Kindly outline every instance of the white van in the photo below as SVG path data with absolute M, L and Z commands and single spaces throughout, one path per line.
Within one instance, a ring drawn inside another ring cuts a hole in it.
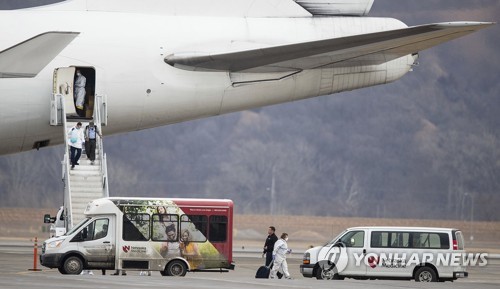
M 467 277 L 463 236 L 460 230 L 448 228 L 401 227 L 354 227 L 346 230 L 326 245 L 312 248 L 305 252 L 300 270 L 304 277 L 315 277 L 319 279 L 342 279 L 346 277 L 358 279 L 414 279 L 418 282 L 452 281 L 462 277 Z

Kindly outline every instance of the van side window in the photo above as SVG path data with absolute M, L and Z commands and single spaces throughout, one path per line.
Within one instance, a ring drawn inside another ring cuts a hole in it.
M 388 247 L 389 247 L 389 232 L 379 232 L 375 231 L 371 233 L 371 247 L 375 248 Z
M 363 247 L 364 245 L 364 231 L 351 231 L 342 236 L 339 241 L 343 243 L 347 247 Z
M 396 248 L 406 248 L 410 247 L 410 243 L 409 241 L 410 237 L 410 233 L 408 232 L 392 232 L 390 233 L 391 247 Z
M 414 248 L 418 248 L 441 249 L 449 249 L 450 245 L 449 242 L 449 238 L 448 234 L 444 233 L 426 233 L 414 232 L 413 235 L 413 244 Z
M 376 248 L 417 248 L 440 249 L 449 249 L 450 245 L 448 233 L 439 233 L 417 232 L 387 232 L 373 231 L 371 234 L 371 247 Z
M 123 233 L 122 238 L 126 241 L 145 241 L 149 240 L 150 236 L 150 214 L 136 214 L 130 213 L 123 215 Z

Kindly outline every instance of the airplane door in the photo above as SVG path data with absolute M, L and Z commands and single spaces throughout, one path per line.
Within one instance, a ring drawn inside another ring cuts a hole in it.
M 62 67 L 54 69 L 53 86 L 53 94 L 59 94 L 63 95 L 64 99 L 65 112 L 68 114 L 76 115 L 77 113 L 75 109 L 73 95 L 74 83 L 75 67 Z

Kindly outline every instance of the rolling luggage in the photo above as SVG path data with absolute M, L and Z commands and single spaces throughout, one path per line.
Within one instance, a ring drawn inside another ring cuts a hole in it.
M 267 266 L 263 266 L 259 267 L 256 273 L 255 278 L 265 278 L 265 279 L 269 278 L 270 270 L 271 269 Z

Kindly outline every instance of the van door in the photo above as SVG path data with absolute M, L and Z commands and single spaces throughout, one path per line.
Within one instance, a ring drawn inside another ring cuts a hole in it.
M 335 275 L 344 276 L 353 276 L 364 277 L 367 271 L 364 257 L 366 252 L 365 247 L 366 242 L 365 239 L 367 235 L 364 230 L 346 231 L 340 238 L 326 245 L 319 250 L 317 258 L 319 267 L 321 270 L 316 272 L 316 277 L 322 279 L 336 279 Z
M 364 257 L 366 253 L 366 249 L 368 245 L 367 239 L 369 235 L 363 230 L 353 230 L 345 233 L 338 241 L 345 246 L 346 251 L 348 260 L 344 270 L 342 270 L 338 275 L 351 276 L 365 277 L 367 270 L 366 262 Z
M 115 228 L 115 216 L 105 216 L 96 218 L 84 228 L 80 232 L 81 241 L 79 243 L 79 250 L 85 257 L 88 263 L 88 269 L 113 269 L 115 264 L 115 234 L 114 236 Z
M 368 256 L 373 256 L 374 262 L 370 263 L 370 267 L 367 272 L 367 276 L 392 277 L 411 277 L 415 264 L 411 268 L 406 265 L 412 253 L 416 253 L 413 249 L 413 243 L 417 240 L 415 240 L 412 232 L 402 231 L 370 231 L 370 245 L 369 247 Z

